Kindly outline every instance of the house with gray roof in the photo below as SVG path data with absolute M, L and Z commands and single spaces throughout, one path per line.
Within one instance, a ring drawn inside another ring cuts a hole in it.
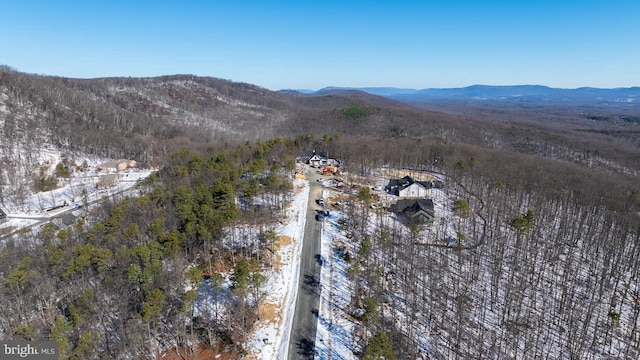
M 401 217 L 407 222 L 422 225 L 432 223 L 435 217 L 435 211 L 432 199 L 402 199 L 388 209 Z
M 427 198 L 431 197 L 431 190 L 433 186 L 432 182 L 428 181 L 418 181 L 410 176 L 406 176 L 400 179 L 391 179 L 385 188 L 389 194 L 390 194 L 405 198 Z

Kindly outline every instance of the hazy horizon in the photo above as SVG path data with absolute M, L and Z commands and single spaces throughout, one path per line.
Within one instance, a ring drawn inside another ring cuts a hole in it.
M 142 77 L 181 74 L 209 76 L 254 84 L 273 90 L 290 89 L 319 89 L 330 86 L 345 87 L 458 88 L 474 85 L 537 85 L 569 89 L 584 87 L 611 88 L 640 86 L 640 73 L 636 70 L 640 55 L 635 34 L 640 33 L 640 26 L 635 18 L 640 11 L 640 2 L 625 0 L 613 3 L 598 1 L 545 1 L 534 3 L 522 1 L 504 2 L 441 1 L 349 2 L 326 1 L 316 5 L 285 1 L 274 4 L 250 1 L 219 3 L 188 1 L 178 4 L 161 1 L 91 3 L 76 1 L 49 2 L 39 1 L 10 2 L 3 4 L 3 14 L 0 62 L 24 72 L 76 78 L 88 78 L 121 76 Z

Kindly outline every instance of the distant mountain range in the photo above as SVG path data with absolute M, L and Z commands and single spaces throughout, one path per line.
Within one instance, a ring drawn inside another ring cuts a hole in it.
M 316 91 L 300 90 L 301 93 L 318 95 L 325 94 L 339 94 L 350 91 L 360 91 L 405 102 L 423 102 L 431 100 L 455 100 L 478 101 L 486 100 L 497 101 L 537 102 L 592 103 L 621 103 L 640 104 L 640 87 L 620 88 L 602 88 L 584 87 L 573 89 L 554 88 L 538 85 L 493 86 L 485 85 L 474 85 L 469 87 L 457 88 L 440 88 L 418 89 L 386 87 L 363 87 L 359 88 L 339 87 L 327 87 Z

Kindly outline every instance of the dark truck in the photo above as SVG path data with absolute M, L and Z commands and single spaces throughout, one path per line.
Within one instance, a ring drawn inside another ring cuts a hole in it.
M 316 211 L 316 215 L 315 217 L 317 221 L 324 221 L 325 216 L 326 217 L 329 217 L 330 215 L 329 211 L 319 210 Z

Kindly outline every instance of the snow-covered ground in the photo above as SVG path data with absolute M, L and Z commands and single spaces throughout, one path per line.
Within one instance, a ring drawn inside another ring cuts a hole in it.
M 363 351 L 362 344 L 358 344 L 354 334 L 360 323 L 350 315 L 349 307 L 352 301 L 353 291 L 353 284 L 348 275 L 349 263 L 345 260 L 344 253 L 356 254 L 358 245 L 346 236 L 346 232 L 341 229 L 340 219 L 347 220 L 347 215 L 341 211 L 332 211 L 331 216 L 325 219 L 322 235 L 322 245 L 321 298 L 318 327 L 316 338 L 316 359 L 357 359 L 355 352 Z M 451 213 L 451 201 L 442 189 L 432 189 L 432 195 L 436 216 L 434 223 L 444 224 L 446 236 L 455 237 L 456 232 Z M 392 224 L 400 231 L 408 232 L 407 228 L 398 221 L 394 215 L 380 208 L 395 202 L 399 198 L 387 194 L 383 191 L 373 191 L 379 201 L 373 204 L 369 221 L 370 227 L 374 229 L 378 221 L 376 217 L 380 216 L 384 218 L 383 223 Z M 388 309 L 388 312 L 397 312 L 396 318 L 409 318 L 403 312 L 409 310 L 402 306 L 394 309 Z M 430 345 L 427 337 L 419 339 L 420 348 L 427 354 Z M 384 187 L 389 179 L 380 177 L 373 180 L 378 187 Z M 325 197 L 336 196 L 339 192 L 330 190 L 325 192 Z M 422 230 L 428 232 L 438 231 L 433 227 L 428 227 Z M 419 331 L 424 334 L 428 333 L 428 329 L 422 327 Z
M 289 348 L 289 341 L 295 308 L 300 266 L 300 256 L 309 199 L 309 183 L 304 180 L 293 180 L 294 192 L 283 219 L 271 227 L 277 233 L 279 246 L 275 255 L 272 268 L 263 272 L 267 279 L 260 289 L 261 297 L 258 312 L 259 319 L 247 337 L 249 341 L 245 345 L 248 354 L 244 359 L 286 359 Z M 205 316 L 211 318 L 229 316 L 226 312 L 227 302 L 234 296 L 231 292 L 231 272 L 222 274 L 222 283 L 217 290 L 212 287 L 208 279 L 202 281 L 194 307 L 194 316 Z M 224 242 L 227 247 L 236 247 L 251 246 L 252 242 L 257 242 L 260 229 L 256 226 L 243 225 L 226 231 Z
M 449 350 L 456 341 L 456 324 L 463 324 L 465 334 L 481 338 L 468 354 L 488 352 L 497 356 L 521 358 L 516 355 L 525 350 L 520 339 L 510 348 L 492 349 L 490 341 L 505 341 L 509 339 L 508 322 L 501 320 L 503 304 L 509 299 L 507 291 L 517 292 L 504 282 L 498 287 L 495 304 L 490 303 L 491 276 L 470 277 L 472 265 L 482 274 L 491 274 L 492 262 L 491 244 L 484 241 L 486 221 L 481 200 L 461 187 L 448 186 L 443 189 L 432 189 L 436 217 L 432 225 L 421 229 L 415 238 L 411 238 L 410 230 L 393 215 L 380 207 L 398 199 L 381 191 L 373 191 L 377 202 L 369 210 L 366 229 L 372 235 L 383 226 L 405 242 L 397 244 L 397 256 L 407 255 L 407 251 L 416 251 L 412 254 L 430 264 L 433 269 L 448 269 L 432 273 L 420 271 L 415 282 L 416 292 L 406 291 L 407 262 L 387 263 L 384 275 L 384 286 L 389 299 L 380 308 L 380 312 L 394 318 L 396 329 L 407 335 L 415 347 L 415 359 L 448 358 L 455 354 Z M 354 286 L 348 274 L 351 263 L 345 260 L 344 253 L 357 254 L 358 243 L 347 237 L 341 226 L 341 219 L 347 219 L 347 214 L 335 209 L 323 222 L 321 255 L 322 263 L 320 282 L 321 293 L 315 347 L 316 359 L 355 359 L 363 349 L 359 334 L 360 324 L 353 316 L 352 300 L 354 293 Z M 309 185 L 304 181 L 296 181 L 296 192 L 285 223 L 277 228 L 277 234 L 291 236 L 292 242 L 280 248 L 281 268 L 269 274 L 269 280 L 262 290 L 269 295 L 264 303 L 277 305 L 277 316 L 271 320 L 264 320 L 257 325 L 248 345 L 252 359 L 286 359 L 297 288 L 300 249 L 309 194 Z M 560 254 L 559 260 L 547 265 L 541 256 L 536 262 L 535 269 L 547 267 L 542 278 L 554 287 L 545 286 L 539 289 L 530 298 L 524 297 L 532 315 L 543 317 L 558 316 L 552 311 L 557 306 L 544 306 L 545 302 L 555 305 L 562 296 L 560 292 L 563 288 L 559 279 L 569 273 L 580 278 L 580 288 L 594 279 L 577 258 L 564 268 L 562 264 L 572 257 Z M 609 345 L 603 344 L 596 350 L 603 354 L 621 354 L 625 352 L 620 329 L 628 328 L 632 309 L 625 307 L 622 312 L 621 327 L 612 332 Z M 537 351 L 555 358 L 564 358 L 564 339 L 552 327 L 546 334 L 549 338 L 540 343 L 547 349 Z M 463 197 L 476 204 L 477 210 L 464 220 L 456 216 L 452 211 L 453 201 Z M 478 305 L 465 306 L 449 301 L 457 294 L 464 294 L 478 301 Z M 429 305 L 423 302 L 424 296 L 439 296 L 442 288 L 454 294 L 433 300 Z M 325 181 L 324 202 L 340 192 L 329 189 L 331 182 Z M 493 236 L 507 236 L 510 230 L 505 223 Z M 505 273 L 512 273 L 511 263 L 505 262 L 501 267 Z M 623 284 L 632 284 L 634 279 L 628 275 Z M 605 311 L 600 322 L 605 323 L 609 315 Z M 457 238 L 462 238 L 465 242 L 458 247 Z M 380 177 L 375 184 L 386 181 Z M 473 265 L 470 259 L 480 263 Z M 462 322 L 458 316 L 464 314 Z
M 289 346 L 289 341 L 295 306 L 299 275 L 301 246 L 304 233 L 310 186 L 306 180 L 294 180 L 294 194 L 283 220 L 273 226 L 279 240 L 280 245 L 275 257 L 274 266 L 263 274 L 268 278 L 259 290 L 264 296 L 261 300 L 259 308 L 259 319 L 248 336 L 249 341 L 245 346 L 248 353 L 247 359 L 286 359 Z M 229 297 L 224 294 L 218 296 L 205 281 L 201 284 L 195 307 L 196 314 L 213 317 L 220 308 L 224 309 L 223 301 L 228 301 Z M 246 227 L 230 230 L 225 241 L 227 246 L 242 245 L 246 246 L 248 241 L 255 241 L 259 229 L 253 229 Z M 229 289 L 231 285 L 229 278 L 231 274 L 226 274 L 222 288 Z M 224 290 L 227 295 L 229 290 Z
M 295 193 L 286 215 L 286 220 L 274 227 L 277 235 L 291 240 L 281 246 L 278 252 L 279 266 L 267 272 L 267 281 L 261 289 L 267 296 L 262 301 L 261 308 L 269 309 L 275 317 L 262 316 L 254 328 L 249 341 L 246 345 L 250 359 L 262 359 L 267 360 L 287 358 L 298 286 L 301 246 L 304 233 L 310 186 L 306 180 L 294 180 Z M 351 296 L 351 284 L 347 276 L 348 263 L 335 251 L 336 244 L 348 246 L 349 242 L 344 233 L 340 231 L 339 220 L 346 217 L 344 213 L 332 211 L 323 224 L 321 256 L 323 260 L 321 274 L 321 298 L 316 341 L 316 351 L 318 359 L 357 359 L 353 354 L 355 345 L 351 335 L 356 324 L 347 314 L 347 309 Z M 209 293 L 206 289 L 202 289 L 196 305 L 196 309 L 212 305 L 217 300 L 208 295 L 203 296 L 202 292 Z M 230 286 L 227 279 L 223 287 Z M 223 296 L 217 301 L 225 301 Z
M 354 354 L 356 345 L 352 336 L 356 323 L 347 313 L 347 308 L 351 301 L 352 291 L 352 284 L 348 278 L 347 273 L 348 264 L 339 249 L 346 249 L 354 254 L 353 246 L 340 229 L 339 220 L 346 217 L 342 212 L 332 212 L 330 216 L 326 218 L 323 225 L 321 253 L 322 259 L 322 266 L 320 279 L 321 289 L 321 297 L 316 336 L 316 359 L 358 359 Z
M 288 351 L 291 328 L 293 320 L 298 284 L 300 264 L 300 256 L 305 225 L 309 196 L 309 184 L 304 180 L 294 180 L 295 193 L 291 205 L 287 211 L 286 220 L 274 228 L 279 236 L 291 239 L 288 243 L 282 243 L 278 253 L 281 266 L 268 274 L 268 279 L 263 289 L 267 295 L 263 302 L 275 305 L 275 318 L 260 321 L 255 327 L 251 340 L 247 345 L 250 354 L 257 359 L 286 359 Z
M 67 212 L 78 215 L 84 211 L 83 206 L 94 203 L 105 197 L 111 197 L 117 194 L 124 196 L 134 196 L 133 187 L 138 181 L 147 177 L 156 170 L 152 169 L 143 169 L 131 168 L 120 172 L 110 171 L 99 171 L 97 166 L 113 159 L 84 156 L 80 158 L 74 158 L 73 162 L 79 166 L 87 165 L 82 171 L 76 171 L 75 166 L 70 166 L 71 176 L 67 178 L 58 178 L 59 188 L 50 191 L 38 192 L 24 191 L 22 195 L 5 196 L 1 209 L 8 215 L 6 221 L 0 222 L 0 230 L 19 229 L 58 217 Z M 37 153 L 39 166 L 47 169 L 46 175 L 52 175 L 56 166 L 63 161 L 63 154 L 59 151 L 48 149 L 42 149 Z M 113 184 L 98 188 L 98 184 L 105 175 L 117 175 L 117 179 Z M 5 190 L 5 194 L 12 192 Z
M 298 286 L 301 246 L 309 197 L 309 184 L 304 180 L 296 180 L 294 184 L 297 190 L 287 215 L 287 223 L 276 228 L 278 235 L 292 238 L 291 244 L 280 248 L 279 255 L 282 261 L 280 271 L 269 273 L 269 279 L 263 290 L 270 295 L 263 301 L 268 304 L 281 304 L 281 310 L 276 322 L 267 320 L 259 322 L 255 329 L 248 347 L 253 358 L 266 360 L 277 359 L 286 359 L 288 355 L 289 339 Z M 353 253 L 355 250 L 340 228 L 339 221 L 347 216 L 343 213 L 338 211 L 331 211 L 331 215 L 324 220 L 321 239 L 321 255 L 323 259 L 321 273 L 321 296 L 316 339 L 316 359 L 356 359 L 354 352 L 357 346 L 351 336 L 357 323 L 348 315 L 347 308 L 351 300 L 351 292 L 352 286 L 347 275 L 348 264 L 336 249 L 345 246 Z M 324 194 L 332 194 L 330 190 Z

